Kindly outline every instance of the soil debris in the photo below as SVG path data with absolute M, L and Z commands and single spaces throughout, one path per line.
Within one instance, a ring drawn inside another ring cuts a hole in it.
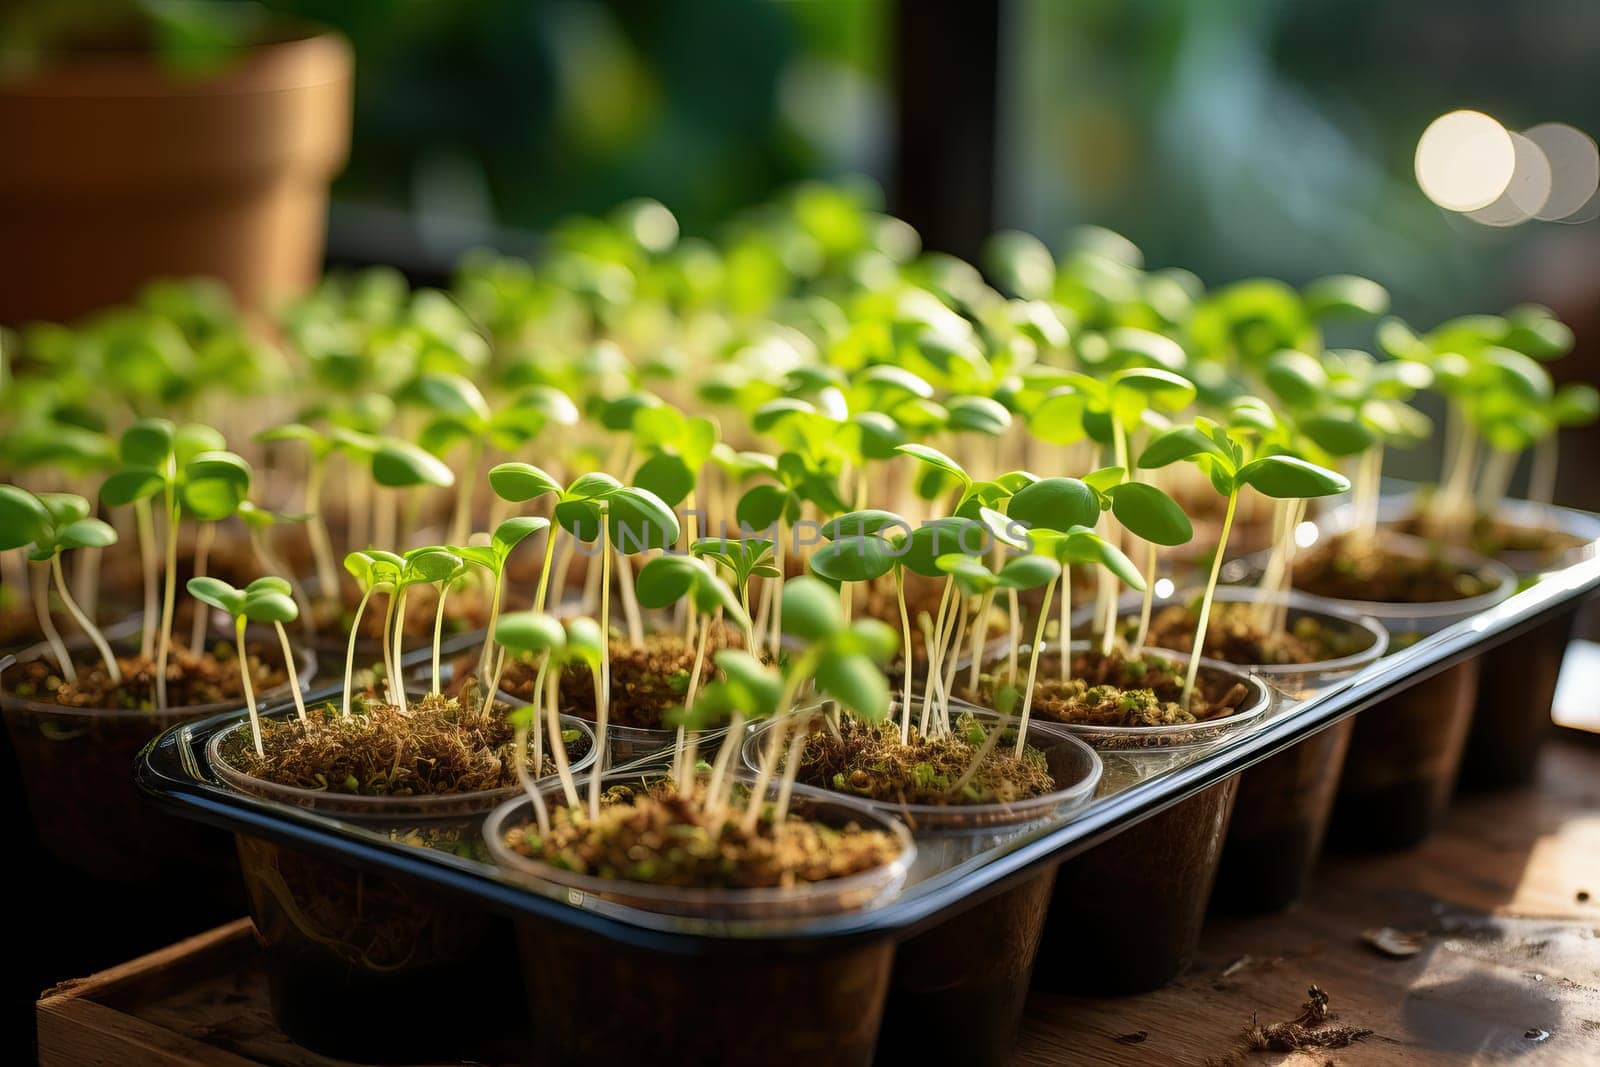
M 1329 995 L 1313 984 L 1299 1016 L 1289 1021 L 1262 1026 L 1253 1015 L 1252 1024 L 1245 1032 L 1245 1040 L 1252 1051 L 1290 1052 L 1314 1049 L 1344 1048 L 1373 1033 L 1371 1029 L 1339 1024 L 1330 1007 Z

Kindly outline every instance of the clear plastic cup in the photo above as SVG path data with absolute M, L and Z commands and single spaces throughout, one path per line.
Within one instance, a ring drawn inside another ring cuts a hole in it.
M 606 727 L 606 744 L 608 758 L 602 769 L 617 768 L 663 762 L 677 743 L 678 731 L 674 728 L 659 729 L 631 727 L 608 723 Z M 714 755 L 725 734 L 725 729 L 701 731 L 698 750 L 701 756 Z M 501 689 L 497 695 L 499 699 L 514 707 L 526 706 L 529 702 Z M 593 735 L 595 724 L 590 720 L 581 718 Z
M 1365 645 L 1355 652 L 1336 658 L 1310 663 L 1276 664 L 1232 664 L 1239 669 L 1260 677 L 1281 694 L 1293 700 L 1304 701 L 1318 691 L 1352 676 L 1381 658 L 1388 648 L 1390 639 L 1389 631 L 1370 615 L 1361 614 L 1334 601 L 1313 598 L 1296 591 L 1267 593 L 1255 587 L 1228 585 L 1215 589 L 1214 600 L 1220 603 L 1270 603 L 1286 607 L 1286 624 L 1291 630 L 1298 619 L 1310 617 L 1342 643 L 1364 641 Z M 1192 603 L 1204 591 L 1197 588 L 1156 600 L 1156 607 Z M 1137 597 L 1126 601 L 1137 610 Z M 1187 652 L 1167 650 L 1181 656 L 1187 656 Z
M 473 905 L 436 893 L 411 880 L 362 871 L 315 853 L 241 833 L 235 837 L 251 912 L 264 952 L 274 1018 L 296 1042 L 326 1054 L 350 1058 L 453 1058 L 467 1052 L 458 1022 L 462 1012 L 482 1010 L 484 996 L 511 1017 L 518 1007 L 506 991 L 518 987 L 510 925 Z M 219 782 L 245 795 L 306 810 L 398 839 L 421 840 L 436 848 L 468 851 L 488 861 L 476 832 L 482 815 L 521 790 L 519 786 L 470 793 L 423 796 L 360 796 L 281 785 L 252 776 L 225 759 L 230 740 L 249 728 L 247 719 L 213 734 L 205 747 L 208 765 Z M 587 722 L 562 715 L 562 726 L 580 730 L 588 740 L 586 753 L 572 764 L 576 774 L 593 764 L 597 751 Z M 395 1017 L 410 1020 L 406 1027 L 393 1027 Z
M 796 789 L 790 810 L 808 819 L 832 825 L 854 823 L 891 834 L 901 846 L 894 862 L 843 878 L 785 888 L 726 889 L 720 888 L 695 889 L 603 878 L 570 872 L 519 854 L 505 845 L 505 834 L 512 826 L 532 821 L 531 801 L 526 797 L 510 800 L 491 812 L 484 826 L 484 839 L 497 866 L 516 882 L 545 895 L 561 898 L 582 907 L 626 908 L 653 914 L 712 921 L 720 925 L 730 922 L 773 923 L 870 907 L 891 898 L 903 883 L 917 852 L 910 833 L 900 822 L 853 798 Z M 647 784 L 664 776 L 662 771 L 616 771 L 601 777 L 601 789 L 620 784 Z M 544 802 L 551 808 L 565 807 L 566 799 L 558 783 L 544 787 Z M 755 777 L 741 774 L 737 780 L 752 785 Z M 771 793 L 776 794 L 777 782 L 771 783 Z
M 1296 589 L 1306 605 L 1368 616 L 1382 624 L 1391 633 L 1391 652 L 1501 603 L 1516 591 L 1518 579 L 1507 565 L 1459 548 L 1431 543 L 1422 539 L 1380 530 L 1379 543 L 1384 550 L 1416 558 L 1439 557 L 1477 575 L 1491 587 L 1481 595 L 1453 600 L 1420 603 L 1349 600 L 1326 597 Z M 1260 553 L 1226 565 L 1223 576 L 1231 583 L 1245 583 L 1261 573 L 1267 564 L 1267 553 Z M 1320 537 L 1339 532 L 1337 527 L 1318 526 Z
M 0 701 L 34 827 L 41 844 L 61 863 L 101 881 L 124 884 L 144 883 L 178 876 L 186 866 L 204 863 L 206 856 L 218 851 L 204 828 L 165 818 L 142 801 L 128 771 L 142 747 L 173 724 L 202 720 L 236 707 L 235 701 L 153 710 L 118 708 L 78 708 L 14 695 L 6 685 L 0 683 Z M 309 687 L 317 663 L 313 650 L 296 649 L 296 670 L 302 689 Z M 37 645 L 16 656 L 19 663 L 54 658 L 48 645 Z M 264 706 L 286 698 L 291 690 L 287 681 L 259 694 Z M 74 644 L 68 648 L 77 663 L 97 655 L 92 646 Z M 112 642 L 115 650 L 125 654 L 133 650 L 124 643 Z M 229 864 L 220 856 L 213 866 L 224 872 Z
M 489 815 L 484 837 L 502 874 L 529 890 L 643 925 L 712 937 L 701 952 L 686 953 L 640 945 L 622 950 L 602 933 L 529 915 L 517 920 L 517 938 L 522 950 L 534 1062 L 822 1062 L 865 1065 L 871 1062 L 895 950 L 888 937 L 809 943 L 783 940 L 782 931 L 799 920 L 880 905 L 898 892 L 917 853 L 910 833 L 897 822 L 847 798 L 797 793 L 792 797 L 792 811 L 835 825 L 855 824 L 892 833 L 901 846 L 895 861 L 857 875 L 783 889 L 687 889 L 577 875 L 521 855 L 504 846 L 506 831 L 533 818 L 528 798 L 508 802 Z M 618 772 L 604 776 L 602 785 L 649 783 L 660 775 Z M 566 803 L 560 789 L 546 789 L 545 802 L 554 807 Z
M 1028 727 L 1028 745 L 1044 752 L 1058 789 L 1040 796 L 1006 803 L 982 804 L 896 804 L 837 793 L 820 787 L 798 784 L 794 788 L 827 796 L 844 796 L 904 823 L 923 841 L 931 835 L 939 835 L 939 841 L 925 841 L 922 847 L 938 849 L 945 864 L 958 862 L 987 847 L 990 841 L 971 839 L 970 835 L 1015 828 L 1042 819 L 1064 816 L 1082 807 L 1093 796 L 1104 769 L 1100 759 L 1093 749 L 1056 724 L 1033 720 Z M 743 740 L 741 752 L 746 768 L 758 770 L 773 722 L 755 724 Z M 951 701 L 952 716 L 970 714 L 989 723 L 1011 722 L 1015 719 L 962 701 Z M 916 719 L 923 700 L 913 697 L 911 718 Z M 898 717 L 898 705 L 891 705 L 890 716 Z M 820 708 L 833 706 L 827 701 Z
M 1033 722 L 1043 722 L 1067 731 L 1102 752 L 1113 751 L 1157 752 L 1187 749 L 1215 742 L 1253 725 L 1274 705 L 1273 692 L 1262 679 L 1233 665 L 1202 656 L 1200 660 L 1200 678 L 1245 685 L 1248 693 L 1238 710 L 1230 715 L 1193 723 L 1150 726 L 1107 726 L 1058 722 L 1033 715 Z M 1140 655 L 1170 662 L 1186 669 L 1189 656 L 1148 647 Z M 1073 641 L 1071 649 L 1073 655 L 1092 651 L 1090 641 Z

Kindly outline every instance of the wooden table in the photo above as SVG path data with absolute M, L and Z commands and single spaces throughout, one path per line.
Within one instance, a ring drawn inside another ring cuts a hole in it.
M 1018 1064 L 1411 1064 L 1600 1064 L 1600 749 L 1564 743 L 1547 751 L 1538 788 L 1458 799 L 1445 828 L 1416 850 L 1387 856 L 1325 858 L 1311 898 L 1290 914 L 1262 919 L 1212 919 L 1197 959 L 1186 975 L 1158 992 L 1125 999 L 1085 999 L 1039 993 L 1031 997 Z M 1295 1018 L 1314 983 L 1328 995 L 1339 1022 L 1373 1031 L 1347 1048 L 1285 1054 L 1250 1052 L 1243 1035 L 1255 1015 L 1263 1024 Z M 1420 951 L 1407 958 L 1386 957 L 1363 940 L 1364 931 L 1386 928 L 1422 934 Z
M 1214 919 L 1191 971 L 1169 987 L 1146 996 L 1108 1001 L 1035 994 L 1015 1060 L 1020 1064 L 1141 1064 L 1600 1064 L 1600 749 L 1563 743 L 1547 753 L 1539 788 L 1459 800 L 1445 829 L 1413 852 L 1377 857 L 1335 857 L 1325 862 L 1313 897 L 1293 913 L 1268 919 Z M 242 921 L 51 992 L 38 1003 L 41 1063 L 48 1067 L 130 1063 L 200 1067 L 330 1067 L 336 1062 L 298 1049 L 274 1028 L 247 923 Z M 1295 1018 L 1312 984 L 1325 991 L 1339 1023 L 1372 1031 L 1346 1048 L 1287 1053 L 1248 1051 L 1245 1028 Z M 1386 927 L 1421 935 L 1419 951 L 1407 958 L 1385 956 L 1363 941 L 1363 931 Z

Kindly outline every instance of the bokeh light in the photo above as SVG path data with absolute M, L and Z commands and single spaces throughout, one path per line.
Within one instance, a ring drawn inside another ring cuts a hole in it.
M 1482 224 L 1501 227 L 1518 225 L 1536 217 L 1544 208 L 1552 190 L 1552 167 L 1541 146 L 1521 133 L 1509 133 L 1515 153 L 1514 172 L 1504 191 L 1489 205 L 1468 213 L 1468 217 Z
M 1415 159 L 1416 177 L 1424 193 L 1440 207 L 1459 212 L 1476 211 L 1493 205 L 1508 188 L 1516 171 L 1517 151 L 1511 135 L 1498 121 L 1483 113 L 1469 110 L 1459 110 L 1439 117 L 1427 127 L 1418 143 Z
M 1524 130 L 1524 136 L 1539 147 L 1548 161 L 1551 177 L 1551 188 L 1543 206 L 1534 217 L 1548 221 L 1562 221 L 1578 214 L 1594 199 L 1600 187 L 1600 149 L 1592 137 L 1580 130 L 1562 123 L 1545 123 Z

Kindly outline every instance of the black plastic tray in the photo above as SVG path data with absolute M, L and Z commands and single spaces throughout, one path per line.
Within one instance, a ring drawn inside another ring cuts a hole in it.
M 142 752 L 135 769 L 138 785 L 161 805 L 183 817 L 335 858 L 355 867 L 420 879 L 445 892 L 466 896 L 495 911 L 560 921 L 622 944 L 683 953 L 730 951 L 745 946 L 906 937 L 941 923 L 1043 867 L 1054 864 L 1364 708 L 1516 636 L 1600 590 L 1600 557 L 1553 572 L 1495 607 L 1431 635 L 1300 703 L 1283 697 L 1258 722 L 1226 738 L 1192 750 L 1149 754 L 1119 753 L 1107 759 L 1148 760 L 1159 769 L 1060 818 L 1032 824 L 995 839 L 992 846 L 953 866 L 929 869 L 920 859 L 902 892 L 880 907 L 803 921 L 737 925 L 663 916 L 594 901 L 544 896 L 517 885 L 491 865 L 423 846 L 396 842 L 370 828 L 232 792 L 213 782 L 204 751 L 211 734 L 239 720 L 243 710 L 167 730 Z M 268 714 L 286 714 L 293 706 L 276 706 Z

